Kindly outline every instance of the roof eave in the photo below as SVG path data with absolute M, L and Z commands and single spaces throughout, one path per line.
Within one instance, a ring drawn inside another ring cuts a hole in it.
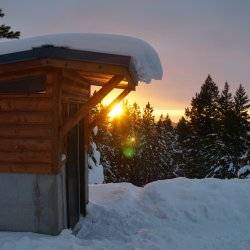
M 0 64 L 2 69 L 0 71 L 4 71 L 4 65 L 10 66 L 14 64 L 22 64 L 29 61 L 41 61 L 43 65 L 51 66 L 57 62 L 58 67 L 66 67 L 74 69 L 74 67 L 79 70 L 82 67 L 83 70 L 87 69 L 87 72 L 90 67 L 86 67 L 86 63 L 93 66 L 92 70 L 98 72 L 109 74 L 122 73 L 127 79 L 128 83 L 128 87 L 133 91 L 138 81 L 136 77 L 135 70 L 130 56 L 118 55 L 99 52 L 76 50 L 63 47 L 58 47 L 47 45 L 42 47 L 34 48 L 30 50 L 23 51 L 0 55 Z

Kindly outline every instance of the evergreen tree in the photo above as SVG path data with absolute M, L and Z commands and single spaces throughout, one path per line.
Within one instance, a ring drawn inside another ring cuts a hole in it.
M 209 74 L 201 88 L 200 92 L 196 94 L 194 98 L 192 98 L 191 105 L 191 109 L 186 109 L 186 116 L 189 118 L 192 129 L 198 136 L 202 136 L 216 132 L 218 128 L 218 119 L 219 113 L 218 108 L 219 92 L 217 86 Z
M 160 129 L 160 128 L 167 131 L 171 131 L 173 128 L 172 122 L 168 114 L 165 117 L 161 114 L 159 119 L 157 123 L 158 128 Z
M 148 102 L 143 111 L 141 128 L 140 137 L 141 144 L 139 154 L 139 160 L 141 164 L 140 168 L 139 181 L 138 185 L 143 185 L 152 181 L 156 180 L 160 173 L 158 165 L 159 157 L 159 147 L 157 139 L 157 132 L 155 123 L 155 119 L 153 115 L 153 107 Z
M 213 168 L 217 165 L 220 160 L 224 155 L 224 148 L 219 135 L 220 117 L 219 95 L 219 91 L 217 86 L 213 80 L 209 74 L 201 88 L 200 92 L 195 95 L 191 102 L 191 108 L 186 110 L 186 114 L 189 119 L 189 123 L 192 131 L 191 136 L 184 143 L 187 148 L 186 155 L 186 159 L 188 163 L 188 168 L 184 172 L 188 173 L 188 177 L 197 178 L 202 178 L 208 175 L 211 171 L 211 167 Z
M 178 140 L 181 141 L 185 140 L 186 139 L 190 136 L 191 132 L 190 125 L 186 119 L 182 116 L 179 120 L 176 126 L 176 131 L 178 136 Z
M 174 159 L 175 163 L 174 172 L 176 176 L 183 176 L 187 177 L 190 176 L 190 153 L 193 149 L 192 150 L 193 145 L 190 143 L 192 136 L 191 132 L 191 128 L 189 122 L 182 116 L 179 120 L 176 126 L 175 131 L 177 136 L 176 149 L 174 155 Z
M 248 115 L 247 110 L 249 107 L 248 101 L 249 102 L 248 98 L 244 89 L 241 85 L 237 90 L 233 102 L 232 95 L 229 91 L 229 86 L 226 82 L 224 88 L 220 96 L 220 131 L 219 137 L 220 142 L 219 147 L 217 147 L 218 143 L 216 145 L 209 141 L 209 146 L 215 150 L 214 154 L 210 156 L 210 160 L 215 155 L 220 156 L 215 164 L 211 164 L 211 172 L 207 175 L 211 177 L 224 178 L 232 178 L 237 177 L 237 173 L 240 167 L 245 165 L 249 154 L 248 150 L 250 146 L 247 146 L 248 142 Z
M 138 104 L 136 103 L 132 103 L 134 104 L 130 107 L 129 112 L 130 119 L 131 123 L 130 126 L 133 134 L 136 134 L 138 132 L 141 125 L 141 110 Z
M 1 24 L 0 27 L 0 39 L 3 38 L 11 39 L 15 38 L 19 38 L 20 36 L 20 32 L 18 31 L 12 31 L 10 26 L 4 25 L 6 24 Z M 3 18 L 4 16 L 4 14 L 1 8 L 0 11 L 0 18 Z
M 249 120 L 250 116 L 249 115 L 248 110 L 250 107 L 249 99 L 243 86 L 241 84 L 235 93 L 234 100 L 235 122 L 234 136 L 233 136 L 232 140 L 234 147 L 233 155 L 237 157 L 241 155 L 245 154 L 245 152 L 249 150 Z
M 141 165 L 139 152 L 140 152 L 142 142 L 141 137 L 142 116 L 140 106 L 136 103 L 135 103 L 131 106 L 129 106 L 129 120 L 130 130 L 124 145 L 123 148 L 123 154 L 127 163 L 128 172 L 128 176 L 127 180 L 132 183 L 137 185 L 141 184 L 141 181 L 138 181 L 139 177 L 141 174 Z
M 159 158 L 157 162 L 158 166 L 159 164 L 159 169 L 160 173 L 159 174 L 158 179 L 166 179 L 175 177 L 174 172 L 174 164 L 175 166 L 174 158 L 174 154 L 176 145 L 176 137 L 175 132 L 173 128 L 171 119 L 170 118 L 168 114 L 164 117 L 162 114 L 156 124 L 157 132 L 156 139 L 157 137 L 157 145 L 158 151 L 157 155 Z
M 221 93 L 219 99 L 219 105 L 220 105 L 219 109 L 221 113 L 225 113 L 230 112 L 233 108 L 232 94 L 231 94 L 229 90 L 229 86 L 228 82 L 225 82 L 224 88 Z
M 219 156 L 216 162 L 211 165 L 210 171 L 207 176 L 222 178 L 230 178 L 235 177 L 237 170 L 236 166 L 233 164 L 232 157 L 232 142 L 231 138 L 232 138 L 234 132 L 233 125 L 235 121 L 235 113 L 233 109 L 233 104 L 232 95 L 229 90 L 229 85 L 226 81 L 224 87 L 221 93 L 219 99 L 219 107 L 220 117 L 219 121 L 220 125 L 218 132 L 216 136 L 218 136 L 217 141 L 218 143 L 210 143 L 211 150 L 215 150 L 215 155 Z M 220 154 L 217 153 L 220 152 Z
M 230 152 L 230 146 L 231 138 L 233 131 L 232 126 L 234 122 L 235 116 L 234 108 L 234 104 L 232 99 L 232 95 L 229 91 L 229 86 L 227 82 L 226 82 L 224 86 L 224 88 L 220 96 L 219 101 L 220 121 L 220 131 L 222 139 L 225 144 Z
M 120 182 L 129 181 L 130 172 L 129 170 L 128 159 L 130 158 L 130 154 L 126 155 L 127 152 L 128 154 L 126 143 L 130 133 L 129 109 L 127 102 L 124 102 L 122 106 L 123 110 L 123 112 L 122 116 L 116 117 L 114 117 L 110 123 L 110 132 L 112 136 L 112 144 L 114 152 L 114 155 L 111 160 L 112 170 L 116 177 L 116 182 Z M 112 156 L 111 154 L 110 157 Z

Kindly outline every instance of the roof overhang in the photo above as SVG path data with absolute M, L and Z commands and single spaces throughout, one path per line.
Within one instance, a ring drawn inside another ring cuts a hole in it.
M 123 76 L 123 80 L 116 86 L 117 88 L 134 90 L 138 82 L 135 69 L 130 56 L 111 54 L 99 52 L 76 50 L 63 47 L 57 47 L 49 45 L 47 45 L 29 50 L 6 54 L 0 55 L 0 74 L 4 74 L 8 72 L 39 67 L 44 66 L 66 69 L 73 72 L 87 81 L 92 85 L 101 86 L 111 80 L 113 76 L 118 75 Z

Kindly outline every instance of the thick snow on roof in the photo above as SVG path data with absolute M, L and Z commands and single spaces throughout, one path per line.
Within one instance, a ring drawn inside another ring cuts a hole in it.
M 108 34 L 76 33 L 68 34 L 54 34 L 9 41 L 0 42 L 0 55 L 27 50 L 44 45 L 52 45 L 60 47 L 66 47 L 78 50 L 100 52 L 121 55 L 131 56 L 135 67 L 138 79 L 140 81 L 148 83 L 153 79 L 158 80 L 162 80 L 162 66 L 158 55 L 154 48 L 143 40 L 127 36 Z

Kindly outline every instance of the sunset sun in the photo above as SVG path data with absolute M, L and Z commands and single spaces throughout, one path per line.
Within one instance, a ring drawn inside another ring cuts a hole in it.
M 115 117 L 121 116 L 123 112 L 123 109 L 121 104 L 116 105 L 111 111 L 110 111 L 108 115 L 109 117 L 109 118 L 113 119 Z

